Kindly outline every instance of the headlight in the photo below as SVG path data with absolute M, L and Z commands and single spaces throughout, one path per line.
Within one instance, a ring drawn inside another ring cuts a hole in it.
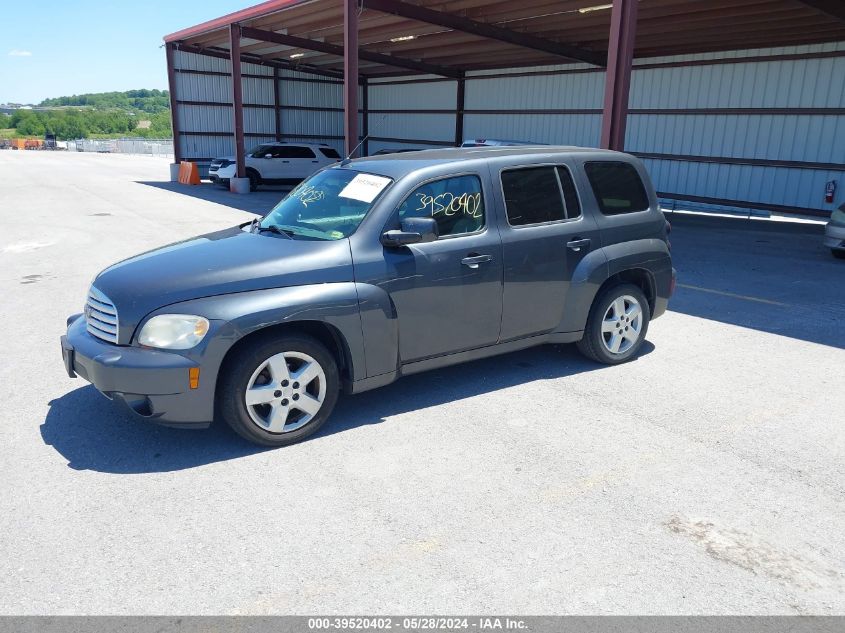
M 143 327 L 138 338 L 139 344 L 146 346 L 165 349 L 189 349 L 199 344 L 209 330 L 209 321 L 203 317 L 199 316 L 179 314 L 163 314 L 151 318 Z

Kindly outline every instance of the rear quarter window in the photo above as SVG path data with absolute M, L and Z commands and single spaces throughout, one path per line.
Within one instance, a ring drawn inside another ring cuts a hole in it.
M 319 150 L 325 157 L 335 159 L 340 159 L 341 157 L 337 150 L 330 148 L 326 148 L 320 147 Z
M 647 193 L 637 170 L 629 163 L 614 161 L 595 161 L 585 163 L 585 171 L 598 203 L 600 211 L 606 215 L 614 215 L 642 211 L 650 208 Z

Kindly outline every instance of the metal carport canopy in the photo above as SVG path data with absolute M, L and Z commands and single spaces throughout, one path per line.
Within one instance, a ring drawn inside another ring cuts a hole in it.
M 272 0 L 165 36 L 173 101 L 172 51 L 176 48 L 230 59 L 234 47 L 244 62 L 259 63 L 345 79 L 345 144 L 349 151 L 357 144 L 357 84 L 370 78 L 432 73 L 461 80 L 467 71 L 579 62 L 595 66 L 607 66 L 601 145 L 613 149 L 623 149 L 632 58 L 836 41 L 845 39 L 845 2 L 838 0 L 608 0 L 421 0 Z M 239 175 L 244 175 L 242 128 L 236 141 Z M 240 90 L 233 90 L 236 138 L 239 134 Z

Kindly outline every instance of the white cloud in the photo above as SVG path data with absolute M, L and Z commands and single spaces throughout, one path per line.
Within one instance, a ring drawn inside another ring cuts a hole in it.
M 27 50 L 14 49 L 9 51 L 8 55 L 15 57 L 31 57 L 32 53 Z

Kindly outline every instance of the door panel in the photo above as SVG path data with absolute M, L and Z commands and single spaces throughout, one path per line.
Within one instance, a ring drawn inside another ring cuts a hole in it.
M 483 203 L 489 198 L 488 184 L 476 174 L 463 174 L 433 180 L 415 188 L 399 205 L 385 229 L 400 228 L 401 218 L 432 217 L 437 221 L 440 237 L 436 241 L 395 248 L 380 247 L 374 251 L 355 252 L 355 275 L 358 282 L 375 284 L 387 292 L 396 311 L 399 333 L 399 361 L 403 363 L 495 344 L 498 340 L 502 309 L 502 248 L 497 228 L 488 221 Z
M 318 169 L 319 165 L 318 160 L 314 152 L 311 148 L 304 146 L 296 146 L 291 153 L 290 164 L 289 169 L 291 174 L 290 178 L 303 179 L 309 176 Z
M 399 324 L 400 360 L 405 363 L 424 358 L 495 344 L 498 340 L 502 306 L 502 270 L 501 247 L 498 236 L 488 230 L 480 234 L 456 237 L 384 252 L 388 276 L 381 285 L 390 295 L 397 312 Z
M 502 227 L 504 292 L 501 341 L 555 331 L 563 319 L 567 295 L 573 272 L 584 257 L 593 250 L 601 247 L 598 226 L 592 216 L 583 216 L 570 173 L 564 166 L 533 166 L 503 172 L 502 179 L 507 224 Z
M 563 319 L 566 300 L 573 272 L 583 257 L 592 250 L 600 247 L 598 231 L 594 220 L 582 218 L 576 220 L 540 226 L 519 228 L 504 228 L 502 232 L 504 259 L 504 295 L 501 340 L 505 340 L 555 331 Z

